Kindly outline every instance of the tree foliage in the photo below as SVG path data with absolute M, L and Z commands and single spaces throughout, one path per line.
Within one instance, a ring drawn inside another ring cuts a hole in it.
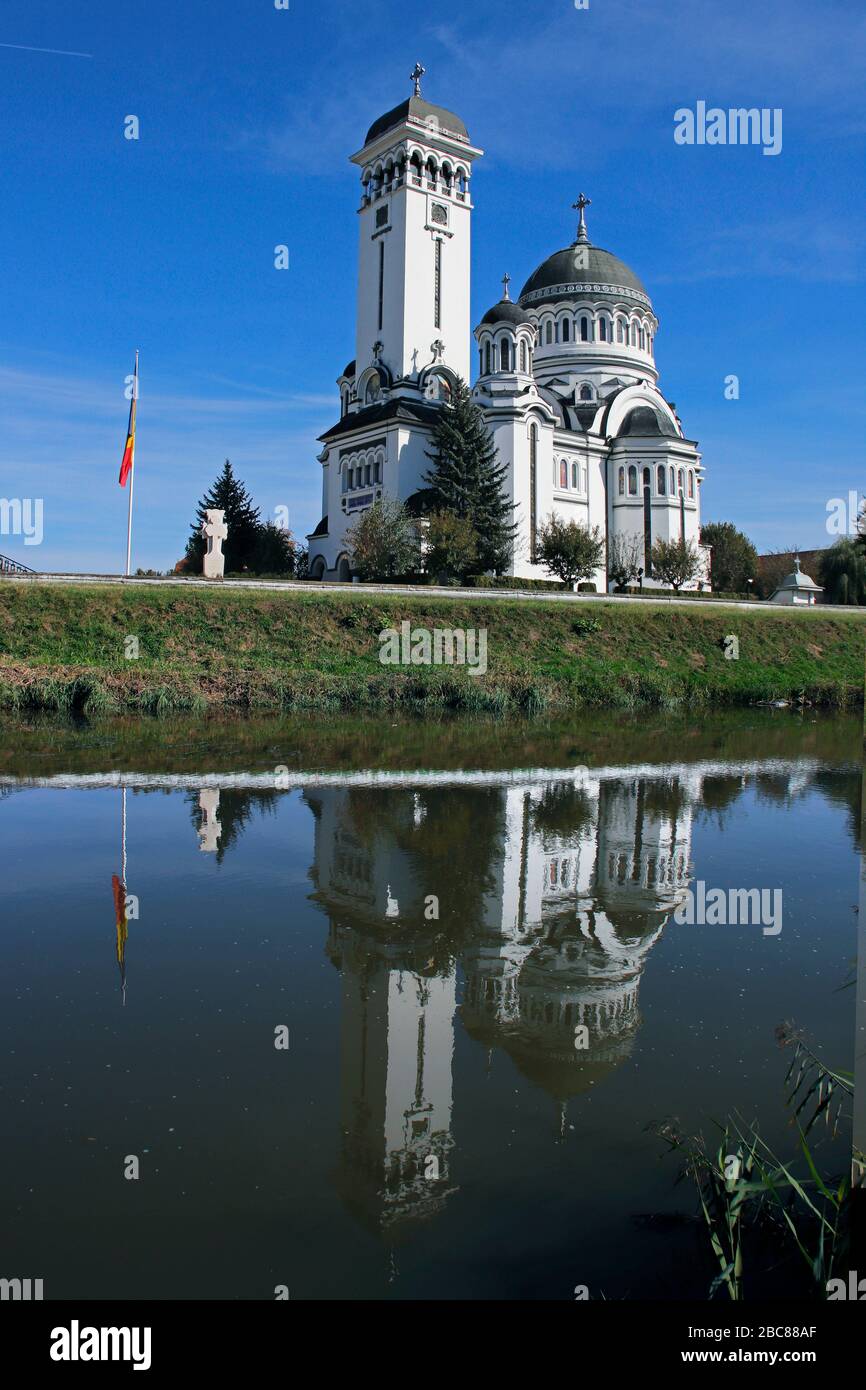
M 473 401 L 466 383 L 458 379 L 450 405 L 442 405 L 431 439 L 433 449 L 427 455 L 433 466 L 423 479 L 427 485 L 429 510 L 447 512 L 469 521 L 476 536 L 476 557 L 472 573 L 503 572 L 511 559 L 517 527 L 513 520 L 513 506 L 505 494 L 506 465 L 499 463 L 497 451 L 480 411 Z
M 866 604 L 866 554 L 859 542 L 841 537 L 834 545 L 824 552 L 819 563 L 818 582 L 823 586 L 825 603 L 853 606 Z
M 425 568 L 432 577 L 444 576 L 462 578 L 468 574 L 474 573 L 478 555 L 478 538 L 470 519 L 448 511 L 438 511 L 430 514 L 426 536 L 427 550 L 425 558 Z
M 660 539 L 652 546 L 651 557 L 652 573 L 654 578 L 671 586 L 676 593 L 683 586 L 699 577 L 702 572 L 702 559 L 696 547 L 692 542 L 679 539 L 675 541 L 667 541 Z
M 295 574 L 297 548 L 291 533 L 271 522 L 260 525 L 258 537 L 252 552 L 251 561 L 248 567 L 253 573 L 264 575 L 286 576 Z
M 539 529 L 536 548 L 538 559 L 551 572 L 567 584 L 589 580 L 602 564 L 604 555 L 604 541 L 597 526 L 591 530 L 575 521 L 566 522 L 552 513 Z
M 403 504 L 391 498 L 384 497 L 362 513 L 346 533 L 346 542 L 354 571 L 364 580 L 387 580 L 413 573 L 421 568 L 420 543 L 414 521 Z
M 220 474 L 211 488 L 200 501 L 186 549 L 186 558 L 190 569 L 200 574 L 207 543 L 200 533 L 208 509 L 220 509 L 224 511 L 228 534 L 223 546 L 226 573 L 236 573 L 253 567 L 254 556 L 262 528 L 259 512 L 243 485 L 235 476 L 228 458 Z
M 758 575 L 758 555 L 755 547 L 746 535 L 729 522 L 709 522 L 701 528 L 701 543 L 712 548 L 711 583 L 713 592 L 748 592 L 749 581 L 755 581 Z

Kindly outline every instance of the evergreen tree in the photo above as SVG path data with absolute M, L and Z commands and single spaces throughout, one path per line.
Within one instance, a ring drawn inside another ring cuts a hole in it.
M 198 505 L 197 514 L 186 549 L 186 558 L 193 571 L 200 573 L 207 544 L 200 532 L 208 509 L 220 509 L 224 511 L 228 534 L 223 546 L 226 573 L 236 573 L 252 565 L 262 529 L 259 512 L 243 485 L 234 475 L 230 461 L 226 460 L 222 471 L 211 488 Z
M 497 450 L 465 382 L 458 380 L 450 405 L 444 405 L 439 413 L 432 437 L 433 451 L 427 455 L 434 467 L 423 477 L 428 486 L 426 499 L 429 511 L 448 512 L 469 520 L 477 537 L 477 557 L 471 572 L 482 573 L 491 570 L 500 574 L 507 566 L 512 554 L 517 527 L 513 520 L 513 507 L 503 491 L 508 466 L 499 463 Z

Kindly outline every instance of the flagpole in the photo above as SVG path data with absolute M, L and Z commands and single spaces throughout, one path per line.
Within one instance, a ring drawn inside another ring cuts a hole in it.
M 130 483 L 128 505 L 128 525 L 126 571 L 126 577 L 130 577 L 131 567 L 132 527 L 135 459 L 135 433 L 133 433 L 132 456 L 130 475 Z M 139 350 L 136 349 L 134 381 L 135 421 L 137 430 L 138 369 L 139 361 Z

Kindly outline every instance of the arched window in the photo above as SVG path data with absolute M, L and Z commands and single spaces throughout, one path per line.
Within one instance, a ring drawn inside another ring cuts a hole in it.
M 619 344 L 623 344 L 625 340 L 624 333 L 624 325 L 622 319 L 617 319 L 617 341 Z
M 348 392 L 344 390 L 341 394 L 341 415 L 344 416 L 348 413 Z
M 657 471 L 657 489 L 659 494 L 664 496 L 666 491 L 666 482 L 665 469 L 663 465 L 659 465 Z
M 348 470 L 344 464 L 341 469 L 341 490 L 344 495 L 347 491 L 348 487 Z
M 508 339 L 502 338 L 500 345 L 500 371 L 507 372 L 511 370 L 511 361 L 510 344 Z
M 607 322 L 603 317 L 599 321 L 599 335 L 600 341 L 605 342 L 607 341 Z
M 618 494 L 622 497 L 625 493 L 625 474 L 624 467 L 620 466 L 618 474 Z
M 581 386 L 579 395 L 581 401 L 592 401 L 592 389 L 587 383 Z
M 688 475 L 688 498 L 694 500 L 694 475 L 693 471 L 689 470 Z
M 640 334 L 640 345 L 642 350 L 646 351 L 646 336 L 645 329 L 641 327 Z
M 669 472 L 670 490 L 670 494 L 673 498 L 676 494 L 676 478 L 674 469 L 671 465 Z
M 364 480 L 365 486 L 369 487 L 372 483 L 372 464 L 366 463 L 364 470 Z
M 491 374 L 492 370 L 492 346 L 490 341 L 488 340 L 485 351 L 486 369 L 486 374 Z
M 375 462 L 375 481 L 378 485 L 382 483 L 383 467 L 383 455 L 377 455 Z
M 638 491 L 637 482 L 637 470 L 635 465 L 630 465 L 628 472 L 628 490 L 630 496 L 636 496 Z
M 585 342 L 590 341 L 590 322 L 587 316 L 583 316 L 581 319 L 581 341 Z
M 678 477 L 679 487 L 679 492 L 681 496 L 684 492 L 685 480 L 684 470 L 680 469 Z
M 412 154 L 410 161 L 413 183 L 420 186 L 422 179 L 422 161 L 420 153 L 416 151 Z
M 528 370 L 528 353 L 526 340 L 522 338 L 520 348 L 520 368 L 522 373 L 526 374 Z
M 632 322 L 631 329 L 631 346 L 636 347 L 638 342 L 637 333 L 637 326 Z
M 570 321 L 566 319 L 562 321 L 562 341 L 567 343 L 570 339 Z
M 484 373 L 484 349 L 480 347 L 479 350 L 479 372 L 482 376 Z
M 579 468 L 577 462 L 572 462 L 572 488 L 578 491 L 580 487 Z
M 564 459 L 560 461 L 560 470 L 559 484 L 561 489 L 568 489 L 568 468 L 567 461 Z
M 553 341 L 553 325 L 552 321 L 548 321 L 546 325 L 546 336 L 545 340 L 547 344 L 551 344 Z

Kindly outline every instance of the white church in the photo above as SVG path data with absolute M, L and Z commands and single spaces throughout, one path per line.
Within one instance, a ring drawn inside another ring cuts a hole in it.
M 341 419 L 321 436 L 322 520 L 308 539 L 312 578 L 348 581 L 352 573 L 345 535 L 358 514 L 385 495 L 401 500 L 414 512 L 430 465 L 431 433 L 439 411 L 446 408 L 458 378 L 474 382 L 473 393 L 507 470 L 506 485 L 519 529 L 510 574 L 522 578 L 551 578 L 536 554 L 538 531 L 550 514 L 600 529 L 609 550 L 615 537 L 635 538 L 642 556 L 644 587 L 656 587 L 648 557 L 655 541 L 684 539 L 699 546 L 702 463 L 696 442 L 686 438 L 674 406 L 659 391 L 654 342 L 659 325 L 646 289 L 630 267 L 588 238 L 585 195 L 578 199 L 579 224 L 575 242 L 545 259 L 512 301 L 506 275 L 504 295 L 475 328 L 476 354 L 471 355 L 470 262 L 473 163 L 481 156 L 460 117 L 423 99 L 417 65 L 412 96 L 374 122 L 353 162 L 360 170 L 359 251 L 355 356 L 339 378 Z M 611 588 L 604 568 L 594 578 L 598 593 Z

